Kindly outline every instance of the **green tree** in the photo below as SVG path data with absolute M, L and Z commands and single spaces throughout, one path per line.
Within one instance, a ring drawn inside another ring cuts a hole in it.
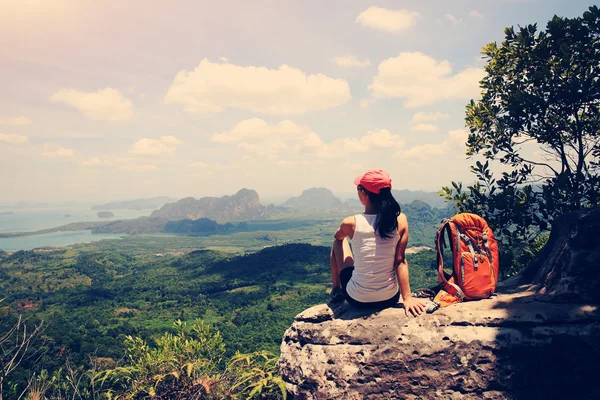
M 472 170 L 478 179 L 476 183 L 463 189 L 462 183 L 452 182 L 452 187 L 444 187 L 441 192 L 460 211 L 476 212 L 485 217 L 495 230 L 503 244 L 514 251 L 513 256 L 535 241 L 556 216 L 568 211 L 600 204 L 600 181 L 598 173 L 600 165 L 600 13 L 597 6 L 593 6 L 580 17 L 570 19 L 555 16 L 547 25 L 546 30 L 538 33 L 536 25 L 505 29 L 505 39 L 500 46 L 494 42 L 487 45 L 482 52 L 487 60 L 486 75 L 481 82 L 482 96 L 479 101 L 471 101 L 466 110 L 466 122 L 470 132 L 467 144 L 469 156 L 484 155 L 485 163 L 477 161 Z M 497 176 L 490 168 L 490 160 L 508 166 L 512 171 Z M 513 262 L 511 256 L 504 261 Z
M 114 381 L 118 388 L 115 398 L 119 399 L 140 398 L 214 398 L 215 392 L 210 389 L 222 380 L 219 369 L 225 350 L 225 345 L 219 332 L 214 332 L 202 320 L 197 320 L 188 330 L 186 322 L 177 321 L 174 325 L 177 332 L 164 334 L 156 340 L 155 346 L 150 346 L 141 338 L 128 336 L 126 340 L 127 365 L 118 367 L 101 372 L 99 377 L 103 382 L 109 379 Z
M 230 377 L 231 383 L 231 388 L 235 394 L 235 398 L 246 399 L 253 399 L 257 398 L 270 399 L 281 399 L 286 400 L 287 396 L 287 391 L 284 383 L 282 379 L 278 374 L 277 367 L 278 357 L 267 351 L 261 351 L 247 354 L 237 353 L 232 357 L 227 366 L 227 371 Z
M 107 398 L 122 399 L 249 399 L 286 399 L 285 384 L 277 373 L 277 358 L 274 354 L 264 351 L 245 354 L 236 353 L 227 363 L 223 361 L 225 346 L 220 333 L 212 328 L 201 320 L 196 320 L 189 328 L 185 322 L 178 321 L 174 323 L 176 333 L 165 333 L 156 340 L 153 347 L 141 338 L 128 336 L 126 342 L 126 360 L 124 365 L 102 371 L 95 376 L 102 382 L 111 381 L 112 387 L 105 392 Z

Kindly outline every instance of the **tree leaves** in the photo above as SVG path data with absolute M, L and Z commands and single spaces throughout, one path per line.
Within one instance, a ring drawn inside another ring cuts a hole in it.
M 600 51 L 600 12 L 597 6 L 593 6 L 579 18 L 563 18 L 556 16 L 547 24 L 545 31 L 538 32 L 537 24 L 505 29 L 505 39 L 501 45 L 490 43 L 481 50 L 488 60 L 485 70 L 487 74 L 481 82 L 482 96 L 480 100 L 471 100 L 466 106 L 466 123 L 470 131 L 467 146 L 468 156 L 484 155 L 486 162 L 476 161 L 471 169 L 477 181 L 464 190 L 462 183 L 452 182 L 452 187 L 443 187 L 440 195 L 454 203 L 454 208 L 460 212 L 472 212 L 482 215 L 498 235 L 502 246 L 515 254 L 505 258 L 509 261 L 537 240 L 541 233 L 548 229 L 553 219 L 564 212 L 600 204 Z M 500 172 L 499 180 L 491 170 L 490 161 L 496 161 L 513 169 Z M 508 272 L 512 266 L 503 262 L 503 269 Z M 532 151 L 533 144 L 539 148 L 537 154 Z
M 225 349 L 220 333 L 212 328 L 201 320 L 196 320 L 189 328 L 186 322 L 178 320 L 173 323 L 174 333 L 165 333 L 155 340 L 155 346 L 148 345 L 142 338 L 128 336 L 126 340 L 127 356 L 127 365 L 117 367 L 100 372 L 97 377 L 103 386 L 108 379 L 113 383 L 109 395 L 116 399 L 144 398 L 168 399 L 175 398 L 230 399 L 279 398 L 286 399 L 287 394 L 284 383 L 277 373 L 277 356 L 267 351 L 263 351 L 246 354 L 236 353 L 226 365 L 221 362 Z

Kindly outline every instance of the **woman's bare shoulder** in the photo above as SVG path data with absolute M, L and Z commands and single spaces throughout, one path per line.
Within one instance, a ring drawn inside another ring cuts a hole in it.
M 405 214 L 404 213 L 400 213 L 397 218 L 398 224 L 408 224 L 408 220 Z
M 349 216 L 345 218 L 342 221 L 341 225 L 344 226 L 355 226 L 356 223 L 355 216 Z
M 397 218 L 398 227 L 398 231 L 401 232 L 407 229 L 408 227 L 408 221 L 406 216 L 404 213 L 400 213 Z
M 338 240 L 342 240 L 346 237 L 353 238 L 356 223 L 355 220 L 355 216 L 345 217 L 340 226 L 336 232 L 335 231 L 334 237 Z

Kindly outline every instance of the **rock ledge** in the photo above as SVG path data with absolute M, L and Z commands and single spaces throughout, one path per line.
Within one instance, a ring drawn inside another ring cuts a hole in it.
M 296 399 L 546 399 L 561 398 L 600 399 L 597 366 L 600 359 L 600 334 L 599 283 L 600 237 L 600 209 L 565 215 L 556 221 L 547 248 L 525 273 L 500 287 L 498 298 L 458 304 L 415 318 L 406 318 L 402 305 L 379 311 L 362 311 L 345 304 L 333 309 L 324 304 L 312 307 L 299 314 L 284 336 L 281 347 L 280 372 L 292 397 Z

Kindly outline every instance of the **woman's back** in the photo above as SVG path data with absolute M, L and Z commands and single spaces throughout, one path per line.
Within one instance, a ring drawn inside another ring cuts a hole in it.
M 409 281 L 408 266 L 405 256 L 405 251 L 409 237 L 407 219 L 391 192 L 391 179 L 385 171 L 378 169 L 373 169 L 354 179 L 358 197 L 365 208 L 365 213 L 345 218 L 334 234 L 335 239 L 330 255 L 330 264 L 332 275 L 332 290 L 330 296 L 330 305 L 345 300 L 357 307 L 389 307 L 397 303 L 402 293 L 406 314 L 417 315 L 425 311 L 425 304 L 412 298 Z
M 352 277 L 347 286 L 347 292 L 353 298 L 361 302 L 375 302 L 388 299 L 398 293 L 398 283 L 394 265 L 399 235 L 397 230 L 392 231 L 390 238 L 386 239 L 375 233 L 374 227 L 379 214 L 356 214 L 355 219 L 355 226 L 354 233 L 350 241 L 355 263 L 355 267 Z

